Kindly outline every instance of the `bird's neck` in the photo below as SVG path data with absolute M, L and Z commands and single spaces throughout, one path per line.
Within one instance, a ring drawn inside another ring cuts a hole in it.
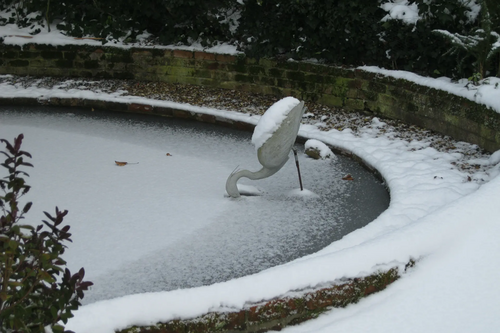
M 240 196 L 237 186 L 237 182 L 240 178 L 245 177 L 254 180 L 265 178 L 270 176 L 277 172 L 280 168 L 272 169 L 263 168 L 258 171 L 254 172 L 247 170 L 241 170 L 237 172 L 232 173 L 228 178 L 226 184 L 226 190 L 229 196 L 236 198 Z

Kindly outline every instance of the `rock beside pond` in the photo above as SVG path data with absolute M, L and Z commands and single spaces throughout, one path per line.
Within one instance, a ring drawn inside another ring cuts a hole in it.
M 305 153 L 310 157 L 314 159 L 323 159 L 334 158 L 335 156 L 334 154 L 328 146 L 322 142 L 318 140 L 312 139 L 306 141 L 305 146 Z

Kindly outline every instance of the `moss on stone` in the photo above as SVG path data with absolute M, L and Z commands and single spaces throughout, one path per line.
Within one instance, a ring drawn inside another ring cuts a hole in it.
M 232 70 L 239 73 L 247 73 L 248 71 L 248 67 L 246 63 L 245 58 L 237 58 L 236 62 L 233 65 L 233 66 Z
M 106 71 L 100 71 L 95 74 L 95 76 L 99 78 L 108 79 L 112 79 L 113 77 L 114 76 L 110 73 Z
M 370 81 L 368 85 L 368 90 L 377 93 L 386 93 L 387 89 L 385 84 L 376 82 L 374 81 Z
M 316 69 L 314 64 L 306 62 L 298 62 L 298 66 L 297 70 L 306 73 L 310 73 L 317 74 L 318 72 Z
M 301 98 L 306 101 L 309 101 L 317 103 L 321 94 L 316 92 L 304 92 L 301 94 Z
M 272 86 L 276 85 L 276 81 L 274 78 L 270 78 L 265 76 L 258 76 L 260 77 L 256 77 L 256 82 L 254 83 L 257 83 L 268 86 Z
M 42 58 L 47 59 L 63 59 L 63 52 L 61 51 L 55 51 L 45 50 L 47 51 L 42 51 L 40 54 Z
M 275 78 L 282 78 L 284 73 L 284 71 L 280 69 L 275 68 L 271 68 L 267 70 L 268 75 Z
M 330 75 L 338 77 L 349 78 L 355 78 L 355 73 L 354 71 L 345 69 L 340 67 L 332 66 L 323 66 L 324 69 L 327 74 Z
M 8 64 L 13 67 L 28 67 L 29 65 L 29 61 L 27 60 L 13 60 L 8 63 Z
M 377 101 L 378 99 L 378 93 L 372 91 L 364 90 L 360 90 L 359 93 L 360 98 L 365 100 L 372 101 Z
M 74 52 L 63 52 L 63 59 L 69 61 L 73 61 L 77 58 L 77 54 Z
M 131 52 L 127 51 L 128 52 L 122 51 L 124 52 L 117 52 L 113 50 L 115 52 L 109 52 L 109 50 L 106 50 L 105 54 L 105 58 L 108 62 L 121 63 L 134 63 L 134 60 L 132 56 Z
M 217 62 L 205 61 L 207 62 L 199 62 L 201 68 L 206 69 L 212 71 L 218 70 L 220 66 L 221 65 Z
M 19 56 L 15 58 L 28 59 L 30 59 L 39 57 L 39 53 L 30 51 L 19 51 L 18 55 Z
M 350 109 L 355 110 L 364 110 L 365 108 L 365 104 L 363 100 L 347 98 L 345 101 L 345 106 Z
M 299 65 L 299 63 L 294 61 L 280 61 L 276 62 L 276 67 L 291 71 L 298 71 Z
M 213 74 L 213 72 L 209 70 L 204 69 L 200 69 L 198 70 L 194 70 L 192 73 L 193 76 L 201 78 L 212 78 Z
M 192 76 L 194 69 L 190 68 L 180 67 L 164 66 L 166 67 L 163 67 L 164 73 L 175 77 L 180 76 Z
M 99 61 L 95 60 L 86 60 L 88 61 L 84 61 L 83 66 L 86 69 L 98 69 L 100 66 Z
M 71 60 L 59 59 L 55 61 L 55 63 L 56 67 L 61 68 L 72 68 L 73 66 L 73 62 Z
M 278 63 L 274 60 L 267 58 L 260 58 L 258 63 L 262 66 L 267 69 L 271 68 L 275 68 L 277 64 Z
M 9 50 L 1 53 L 2 58 L 7 59 L 17 59 L 21 56 L 19 56 L 19 52 L 15 50 Z
M 309 82 L 320 84 L 324 83 L 324 76 L 317 74 L 305 74 L 304 77 L 304 81 Z
M 270 87 L 271 94 L 277 96 L 284 96 L 283 90 L 277 87 Z
M 281 88 L 291 88 L 292 86 L 291 82 L 288 80 L 280 78 L 277 78 L 276 81 L 278 87 Z
M 251 75 L 260 75 L 265 74 L 265 70 L 264 67 L 260 66 L 248 66 L 248 73 Z
M 303 72 L 297 71 L 287 71 L 285 75 L 286 75 L 286 78 L 290 79 L 288 80 L 299 81 L 304 81 L 305 79 L 305 75 Z
M 318 103 L 323 104 L 328 106 L 337 107 L 342 107 L 343 105 L 343 99 L 340 97 L 326 94 L 322 94 L 318 99 Z
M 253 76 L 246 75 L 240 74 L 235 74 L 234 76 L 234 80 L 238 82 L 251 83 L 255 82 L 254 81 Z

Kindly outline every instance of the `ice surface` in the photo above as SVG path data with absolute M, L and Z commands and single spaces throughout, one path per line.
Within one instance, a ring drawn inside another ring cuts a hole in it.
M 273 179 L 254 182 L 261 191 L 261 196 L 246 197 L 236 201 L 228 200 L 224 195 L 225 179 L 236 161 L 251 168 L 256 162 L 248 132 L 243 134 L 213 127 L 195 129 L 158 118 L 145 118 L 123 115 L 119 120 L 109 114 L 109 118 L 83 117 L 79 112 L 55 113 L 53 108 L 42 114 L 0 112 L 0 136 L 11 139 L 19 133 L 25 133 L 23 148 L 32 153 L 35 167 L 29 171 L 32 188 L 29 199 L 35 202 L 27 223 L 40 223 L 42 210 L 49 210 L 55 205 L 70 211 L 66 221 L 72 227 L 73 241 L 65 255 L 72 271 L 85 266 L 88 279 L 96 283 L 84 299 L 85 303 L 136 293 L 171 290 L 210 284 L 257 272 L 317 251 L 343 235 L 371 221 L 388 206 L 388 197 L 383 186 L 370 174 L 355 163 L 345 159 L 334 164 L 307 159 L 301 154 L 303 179 L 307 187 L 320 196 L 307 195 L 307 204 L 298 196 L 289 197 L 286 193 L 299 185 L 294 163 L 289 163 Z M 367 182 L 353 184 L 342 181 L 340 176 L 346 172 L 355 173 Z M 371 195 L 377 199 L 356 198 L 355 192 L 362 189 L 363 183 L 376 191 L 363 190 L 364 196 Z M 379 203 L 370 212 L 364 207 L 372 201 Z M 119 167 L 113 161 L 140 162 Z

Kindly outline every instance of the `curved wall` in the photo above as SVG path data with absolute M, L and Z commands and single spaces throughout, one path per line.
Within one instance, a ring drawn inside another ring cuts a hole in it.
M 330 106 L 340 107 L 354 111 L 361 111 L 388 118 L 397 119 L 448 135 L 456 139 L 474 143 L 491 152 L 500 149 L 500 114 L 483 105 L 443 91 L 418 85 L 412 82 L 354 69 L 348 69 L 304 62 L 280 62 L 268 59 L 254 59 L 238 56 L 191 51 L 147 48 L 141 49 L 127 49 L 93 46 L 53 46 L 29 44 L 23 47 L 2 44 L 0 52 L 0 74 L 43 76 L 59 76 L 118 79 L 128 79 L 202 85 L 282 96 L 291 95 Z

